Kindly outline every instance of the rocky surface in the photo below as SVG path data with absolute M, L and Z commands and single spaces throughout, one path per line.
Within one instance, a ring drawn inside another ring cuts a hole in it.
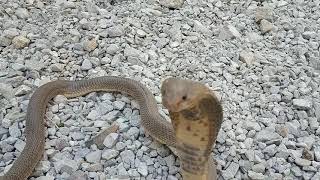
M 0 173 L 6 172 L 22 150 L 25 144 L 24 128 L 25 123 L 24 119 L 31 94 L 39 86 L 54 79 L 83 79 L 106 75 L 114 75 L 133 78 L 145 84 L 154 94 L 164 115 L 168 112 L 161 107 L 161 97 L 159 89 L 162 80 L 169 76 L 183 77 L 200 81 L 215 89 L 222 100 L 224 111 L 224 121 L 212 154 L 218 162 L 219 179 L 320 179 L 320 97 L 319 92 L 320 76 L 319 44 L 320 40 L 319 1 L 284 0 L 252 1 L 179 1 L 122 1 L 96 0 L 78 1 L 56 0 L 50 1 L 28 0 L 24 1 L 12 0 L 0 0 L 0 140 Z M 166 146 L 162 145 L 146 135 L 140 125 L 139 106 L 131 97 L 117 93 L 92 93 L 82 97 L 68 99 L 63 96 L 57 96 L 48 106 L 46 117 L 46 148 L 43 158 L 36 168 L 31 179 L 45 180 L 58 179 L 106 179 L 117 178 L 140 179 L 181 179 L 179 172 L 179 161 Z M 96 143 L 86 143 L 105 128 L 111 126 L 116 121 L 118 130 Z

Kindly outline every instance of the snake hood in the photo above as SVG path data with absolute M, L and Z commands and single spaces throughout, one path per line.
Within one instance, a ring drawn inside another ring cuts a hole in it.
M 162 100 L 164 106 L 168 109 L 173 112 L 178 112 L 189 108 L 194 106 L 198 99 L 199 99 L 206 94 L 210 92 L 209 88 L 204 88 L 204 85 L 199 82 L 193 81 L 192 80 L 176 78 L 170 77 L 163 81 L 161 88 Z

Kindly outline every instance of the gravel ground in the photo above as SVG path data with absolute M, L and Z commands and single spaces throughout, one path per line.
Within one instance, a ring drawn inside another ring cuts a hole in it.
M 212 0 L 188 1 L 179 9 L 166 8 L 173 5 L 164 0 L 160 5 L 156 0 L 136 1 L 85 0 L 87 1 L 65 0 L 0 0 L 0 114 L 0 172 L 7 171 L 15 158 L 18 157 L 25 144 L 24 130 L 26 109 L 31 94 L 40 85 L 57 78 L 78 79 L 107 75 L 116 75 L 133 78 L 142 82 L 155 94 L 161 108 L 159 89 L 162 80 L 168 76 L 179 76 L 201 81 L 214 89 L 222 100 L 224 111 L 224 122 L 212 154 L 218 162 L 219 179 L 320 179 L 320 99 L 319 95 L 320 71 L 319 46 L 320 38 L 320 0 L 309 1 L 297 0 L 242 1 L 234 0 L 222 1 Z M 179 172 L 179 161 L 167 147 L 156 142 L 146 135 L 140 127 L 138 105 L 130 96 L 113 93 L 92 93 L 87 96 L 71 99 L 59 95 L 48 105 L 46 153 L 30 179 L 46 180 L 61 179 L 109 179 L 117 177 L 130 179 L 181 179 Z M 107 136 L 103 142 L 89 146 L 85 143 L 104 128 L 111 126 L 116 121 L 120 130 Z M 167 113 L 165 109 L 161 109 L 162 114 Z

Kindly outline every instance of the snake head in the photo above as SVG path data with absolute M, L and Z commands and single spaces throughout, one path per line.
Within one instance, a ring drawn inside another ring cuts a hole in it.
M 184 79 L 170 77 L 164 80 L 161 87 L 162 100 L 163 104 L 169 111 L 174 112 L 179 112 L 183 110 L 188 109 L 196 105 L 201 97 L 202 96 L 210 91 L 205 85 L 195 81 Z

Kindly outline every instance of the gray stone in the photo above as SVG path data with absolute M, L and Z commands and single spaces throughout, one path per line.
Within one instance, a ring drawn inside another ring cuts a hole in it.
M 172 175 L 168 175 L 167 180 L 178 180 L 178 178 Z
M 87 180 L 88 178 L 87 174 L 84 172 L 80 171 L 76 171 L 72 173 L 67 179 L 68 180 Z
M 268 7 L 260 7 L 259 9 L 258 7 L 256 13 L 255 18 L 256 22 L 260 22 L 262 20 L 267 20 L 271 21 L 272 19 L 272 9 Z
M 116 143 L 116 150 L 120 151 L 124 149 L 126 147 L 125 143 L 121 142 L 117 142 L 119 143 Z
M 86 169 L 86 171 L 92 172 L 103 171 L 103 167 L 102 164 L 97 163 L 89 165 Z
M 116 109 L 121 110 L 123 110 L 125 106 L 125 102 L 121 101 L 114 101 L 113 104 L 114 105 Z
M 15 12 L 16 16 L 20 18 L 21 19 L 26 19 L 30 17 L 30 15 L 27 9 L 23 8 L 17 8 Z
M 135 155 L 134 154 L 131 150 L 125 150 L 120 153 L 120 154 L 122 161 L 128 164 L 134 164 Z
M 168 8 L 174 8 L 176 9 L 181 8 L 184 2 L 184 0 L 158 0 L 159 4 Z
M 255 57 L 253 53 L 251 52 L 246 51 L 242 51 L 239 56 L 240 60 L 245 63 L 249 65 L 250 65 L 255 61 Z
M 267 20 L 263 19 L 262 21 L 261 19 L 260 25 L 260 29 L 262 33 L 266 33 L 269 32 L 274 29 L 274 27 L 272 23 Z
M 18 139 L 15 144 L 14 146 L 19 152 L 23 152 L 22 151 L 24 148 L 26 144 L 25 142 L 19 139 Z
M 146 176 L 148 175 L 148 167 L 145 162 L 140 162 L 138 165 L 137 169 L 140 174 L 145 177 Z
M 55 179 L 54 176 L 40 176 L 35 179 L 37 180 L 54 180 Z
M 91 61 L 87 59 L 86 59 L 82 62 L 81 66 L 81 70 L 88 70 L 92 69 L 93 66 L 92 65 Z
M 296 158 L 295 161 L 296 164 L 300 166 L 310 166 L 311 165 L 311 161 L 304 159 L 300 158 Z
M 53 72 L 59 72 L 63 71 L 64 67 L 64 64 L 58 63 L 54 63 L 56 64 L 52 64 L 51 67 L 50 67 Z
M 99 117 L 99 113 L 95 110 L 91 110 L 87 116 L 87 118 L 91 120 L 95 120 Z
M 85 157 L 86 161 L 90 162 L 91 163 L 96 163 L 100 161 L 101 159 L 102 152 L 100 150 L 96 150 L 96 151 L 91 152 L 86 155 Z
M 7 38 L 12 39 L 20 34 L 18 29 L 14 28 L 10 28 L 3 31 L 3 36 Z
M 293 99 L 292 102 L 293 102 L 293 106 L 298 109 L 305 110 L 307 110 L 311 108 L 312 106 L 312 102 L 308 101 L 310 100 L 302 99 Z
M 302 172 L 300 168 L 296 166 L 295 166 L 291 168 L 291 170 L 296 177 L 298 177 L 302 176 Z
M 120 49 L 118 45 L 114 44 L 111 44 L 106 50 L 107 53 L 112 55 L 116 54 L 119 50 Z
M 78 169 L 79 164 L 74 160 L 68 159 L 63 159 L 65 160 L 60 160 L 56 162 L 54 162 L 54 166 L 56 170 L 57 171 L 61 173 L 65 173 L 64 172 L 68 174 L 71 174 Z
M 15 96 L 20 96 L 28 94 L 31 92 L 31 88 L 25 85 L 22 85 L 20 86 L 16 89 Z
M 266 179 L 266 176 L 261 173 L 257 173 L 253 171 L 248 170 L 250 171 L 248 171 L 248 176 L 252 179 L 259 180 L 262 179 L 260 180 L 265 179 Z
M 127 46 L 124 50 L 124 56 L 127 57 L 135 57 L 139 58 L 142 53 L 141 51 L 136 49 L 129 46 Z
M 14 123 L 13 125 L 9 127 L 9 132 L 10 136 L 15 137 L 17 138 L 21 136 L 22 133 L 21 132 L 18 126 L 18 123 Z
M 137 138 L 139 134 L 140 130 L 136 127 L 132 127 L 127 131 L 126 136 L 126 137 L 133 140 Z
M 259 141 L 266 142 L 264 141 L 269 141 L 279 139 L 282 137 L 280 135 L 274 132 L 272 132 L 268 130 L 263 130 L 259 132 L 256 135 L 256 140 Z
M 260 164 L 256 164 L 252 166 L 252 170 L 257 173 L 261 173 L 264 174 L 266 166 L 265 168 L 265 165 L 262 163 L 258 163 Z
M 64 148 L 69 146 L 69 144 L 67 140 L 65 139 L 57 139 L 55 142 L 55 149 L 60 150 L 64 149 Z
M 83 133 L 79 132 L 71 132 L 70 135 L 72 139 L 78 141 L 79 140 L 83 140 L 85 136 L 84 135 Z
M 102 154 L 102 159 L 104 159 L 109 160 L 114 158 L 118 156 L 119 155 L 119 151 L 111 149 L 109 149 L 105 150 Z
M 222 172 L 222 176 L 226 179 L 229 179 L 234 178 L 239 168 L 239 164 L 234 162 L 230 162 L 232 163 L 227 167 L 227 169 Z
M 226 25 L 228 26 L 224 26 L 220 31 L 219 38 L 224 40 L 237 38 L 241 37 L 241 35 L 235 27 L 231 25 Z
M 115 26 L 114 26 L 107 29 L 109 37 L 119 37 L 123 35 L 124 35 L 124 30 L 123 26 L 119 25 Z
M 105 138 L 103 143 L 107 148 L 111 148 L 117 143 L 119 136 L 119 134 L 117 133 L 110 133 L 110 134 L 105 137 L 107 138 Z
M 261 129 L 261 128 L 258 122 L 250 121 L 244 121 L 243 125 L 243 129 L 244 128 L 249 131 L 251 130 L 260 131 Z

